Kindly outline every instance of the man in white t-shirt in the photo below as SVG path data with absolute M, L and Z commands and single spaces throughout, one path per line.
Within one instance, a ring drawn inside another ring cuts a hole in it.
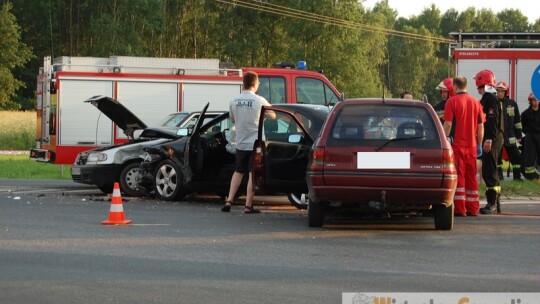
M 252 165 L 252 156 L 254 143 L 257 137 L 260 114 L 262 106 L 270 106 L 267 100 L 255 93 L 258 89 L 259 85 L 259 80 L 258 75 L 254 72 L 247 72 L 243 78 L 243 92 L 231 101 L 229 107 L 229 113 L 231 121 L 235 124 L 236 134 L 236 140 L 235 167 L 230 186 L 229 194 L 224 205 L 221 210 L 224 212 L 230 212 L 232 202 L 241 183 L 245 173 L 249 173 L 249 177 L 246 194 L 246 201 L 244 209 L 244 213 L 250 214 L 255 213 L 261 213 L 258 209 L 253 208 L 252 204 L 254 195 L 251 169 Z

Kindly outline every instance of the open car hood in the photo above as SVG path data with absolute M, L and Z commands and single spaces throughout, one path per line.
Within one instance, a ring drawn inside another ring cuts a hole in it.
M 90 103 L 103 113 L 109 118 L 120 128 L 125 132 L 123 133 L 130 138 L 133 138 L 133 131 L 147 128 L 147 125 L 143 122 L 136 116 L 119 102 L 113 98 L 101 95 L 97 95 L 99 96 L 94 96 L 84 101 Z

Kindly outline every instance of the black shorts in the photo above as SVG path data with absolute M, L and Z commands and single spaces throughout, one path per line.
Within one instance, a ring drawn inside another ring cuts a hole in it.
M 248 151 L 238 150 L 237 148 L 235 155 L 235 166 L 234 171 L 240 173 L 248 173 L 251 171 L 252 163 L 252 155 L 253 151 Z

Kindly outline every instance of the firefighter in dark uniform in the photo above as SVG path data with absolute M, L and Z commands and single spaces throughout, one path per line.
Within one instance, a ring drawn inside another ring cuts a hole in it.
M 447 78 L 445 79 L 439 83 L 436 89 L 439 90 L 440 94 L 441 94 L 442 100 L 433 107 L 442 123 L 444 123 L 444 111 L 446 103 L 449 98 L 454 96 L 453 83 L 453 78 Z
M 482 175 L 486 188 L 486 194 L 487 205 L 479 210 L 481 214 L 491 214 L 496 212 L 500 212 L 500 196 L 501 188 L 497 168 L 497 164 L 504 140 L 503 136 L 504 124 L 502 117 L 502 105 L 495 95 L 495 77 L 492 71 L 488 70 L 482 70 L 475 75 L 475 79 L 478 92 L 482 97 L 480 101 L 485 115 L 483 146 L 482 163 Z
M 512 169 L 514 180 L 521 180 L 521 154 L 518 148 L 518 144 L 521 140 L 522 136 L 522 127 L 519 108 L 516 102 L 509 98 L 509 92 L 508 85 L 503 81 L 498 83 L 496 87 L 498 100 L 502 102 L 504 125 L 505 128 L 503 133 L 504 141 L 503 149 L 505 150 Z M 498 167 L 498 172 L 500 179 L 502 176 L 502 152 L 499 156 Z
M 524 144 L 523 159 L 524 174 L 525 178 L 532 180 L 537 179 L 539 176 L 535 166 L 540 160 L 540 117 L 539 102 L 532 92 L 528 98 L 530 106 L 521 115 L 521 119 L 523 126 L 523 131 L 525 135 L 523 139 Z

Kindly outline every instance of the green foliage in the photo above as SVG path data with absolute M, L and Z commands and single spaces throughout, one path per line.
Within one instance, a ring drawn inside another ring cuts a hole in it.
M 453 8 L 443 13 L 434 5 L 423 9 L 419 15 L 408 18 L 397 18 L 397 12 L 389 6 L 389 0 L 378 1 L 372 9 L 366 10 L 358 0 L 264 0 L 257 10 L 238 4 L 227 4 L 213 0 L 57 0 L 51 1 L 17 0 L 13 12 L 20 24 L 20 29 L 10 12 L 10 4 L 5 4 L 0 25 L 10 30 L 17 43 L 7 54 L 15 54 L 21 61 L 16 69 L 6 68 L 0 60 L 0 82 L 5 89 L 0 94 L 0 104 L 29 109 L 35 106 L 35 84 L 37 71 L 44 56 L 82 56 L 105 57 L 113 55 L 125 56 L 211 58 L 232 62 L 237 67 L 249 66 L 270 67 L 276 62 L 305 60 L 311 70 L 322 70 L 335 85 L 349 97 L 381 96 L 382 92 L 395 96 L 405 89 L 411 89 L 419 99 L 425 92 L 433 102 L 439 97 L 433 87 L 442 79 L 453 75 L 448 56 L 448 44 L 400 37 L 395 31 L 404 31 L 430 37 L 448 37 L 448 33 L 461 30 L 465 32 L 484 31 L 488 32 L 540 30 L 540 18 L 533 27 L 520 12 L 509 8 L 495 15 L 490 8 L 477 10 L 472 6 L 460 14 Z M 27 65 L 21 66 L 28 59 L 29 51 L 26 45 L 31 46 L 36 56 Z M 291 16 L 290 11 L 300 12 L 299 16 Z M 20 43 L 19 35 L 27 45 Z M 20 88 L 23 81 L 27 88 Z M 315 20 L 306 18 L 315 15 Z
M 502 24 L 494 13 L 489 9 L 484 8 L 479 11 L 474 19 L 471 24 L 475 31 L 482 32 L 502 32 Z
M 0 89 L 0 109 L 19 109 L 20 105 L 11 101 L 11 98 L 20 87 L 25 85 L 21 81 L 16 79 L 13 74 L 12 70 L 25 64 L 31 57 L 31 51 L 25 44 L 20 41 L 20 28 L 17 23 L 15 16 L 11 13 L 12 5 L 10 2 L 5 2 L 0 11 Z
M 497 18 L 499 19 L 502 24 L 502 32 L 527 32 L 531 30 L 531 26 L 528 22 L 528 18 L 522 14 L 519 10 L 513 9 L 505 9 L 497 14 Z

